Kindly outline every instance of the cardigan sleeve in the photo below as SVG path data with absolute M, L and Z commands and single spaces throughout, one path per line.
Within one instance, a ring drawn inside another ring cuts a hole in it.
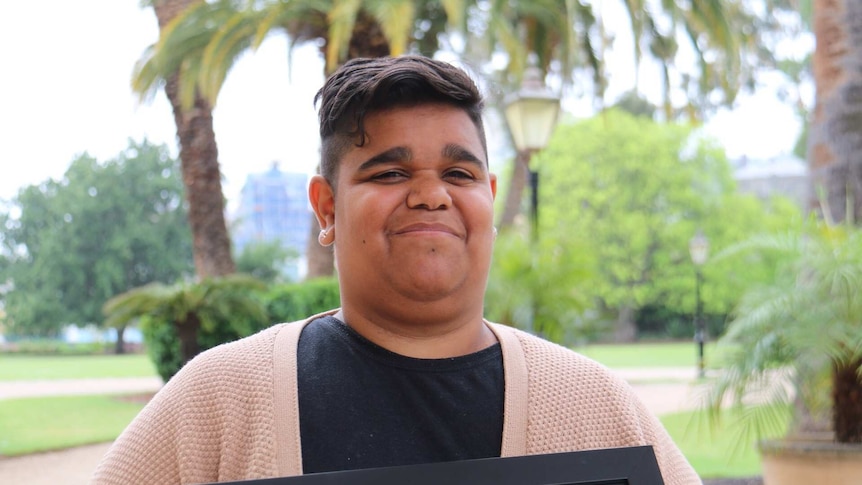
M 97 467 L 91 483 L 96 485 L 169 484 L 204 483 L 276 476 L 273 400 L 272 348 L 275 332 L 270 328 L 254 336 L 208 350 L 189 362 L 160 390 L 118 438 Z

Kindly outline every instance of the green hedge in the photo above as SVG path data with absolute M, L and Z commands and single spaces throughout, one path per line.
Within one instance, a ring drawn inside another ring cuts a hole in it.
M 340 295 L 337 280 L 333 278 L 311 280 L 307 282 L 294 284 L 273 286 L 265 296 L 266 308 L 272 322 L 290 322 L 306 318 L 315 314 L 338 307 L 340 303 Z
M 300 283 L 272 285 L 266 292 L 258 295 L 267 310 L 268 318 L 263 322 L 242 320 L 218 321 L 213 329 L 200 329 L 198 336 L 198 342 L 202 351 L 255 333 L 276 323 L 295 321 L 340 306 L 340 298 L 337 281 L 333 277 Z M 167 382 L 180 368 L 180 346 L 175 327 L 166 321 L 151 317 L 142 322 L 141 328 L 148 353 L 162 379 Z

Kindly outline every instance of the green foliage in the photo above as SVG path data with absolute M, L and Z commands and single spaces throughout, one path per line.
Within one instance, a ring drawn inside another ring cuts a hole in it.
M 167 381 L 182 365 L 201 351 L 252 333 L 268 325 L 268 320 L 264 304 L 258 295 L 265 287 L 261 282 L 247 275 L 236 274 L 218 278 L 207 279 L 199 282 L 181 282 L 171 286 L 156 283 L 137 288 L 117 296 L 105 303 L 104 310 L 107 325 L 120 326 L 140 320 L 147 347 L 159 374 Z
M 290 322 L 303 319 L 308 317 L 340 306 L 340 294 L 337 280 L 333 278 L 319 278 L 300 283 L 273 286 L 268 292 L 265 297 L 267 308 L 271 321 L 276 322 Z
M 288 262 L 295 261 L 299 254 L 293 248 L 285 248 L 280 241 L 270 241 L 268 242 L 250 243 L 244 247 L 242 252 L 236 258 L 236 268 L 238 272 L 248 274 L 264 282 L 271 283 L 280 281 L 284 275 L 282 270 Z
M 761 254 L 780 258 L 772 281 L 750 289 L 741 301 L 722 343 L 739 348 L 728 361 L 726 371 L 712 384 L 709 397 L 709 408 L 715 415 L 726 398 L 732 398 L 736 406 L 743 409 L 755 399 L 788 404 L 794 397 L 785 386 L 775 386 L 776 381 L 787 380 L 786 370 L 790 368 L 796 393 L 802 396 L 808 408 L 816 414 L 823 414 L 831 404 L 835 413 L 841 412 L 840 399 L 853 398 L 836 392 L 831 395 L 824 369 L 858 369 L 862 358 L 862 300 L 859 296 L 862 285 L 862 230 L 851 225 L 832 227 L 820 221 L 811 221 L 794 231 L 756 236 L 726 250 L 720 257 L 729 259 Z M 764 422 L 775 421 L 772 416 L 749 414 L 746 425 L 756 433 Z M 847 435 L 846 430 L 835 429 L 838 440 Z
M 180 345 L 180 341 L 175 327 L 165 320 L 155 317 L 142 317 L 140 324 L 148 355 L 158 374 L 165 383 L 183 366 Z M 201 346 L 204 351 L 208 347 Z M 206 333 L 203 329 L 199 334 Z
M 723 162 L 717 153 L 698 149 L 688 161 L 681 158 L 691 130 L 685 126 L 660 124 L 613 110 L 598 117 L 572 125 L 558 127 L 554 139 L 538 160 L 542 180 L 540 225 L 542 234 L 559 234 L 559 238 L 582 240 L 596 257 L 601 277 L 593 284 L 594 292 L 609 308 L 623 306 L 638 307 L 655 300 L 660 282 L 679 280 L 692 272 L 685 249 L 690 235 L 695 233 L 693 222 L 703 210 L 703 198 L 695 190 L 694 183 L 701 178 L 713 181 L 718 196 L 724 191 L 725 181 L 709 176 L 716 173 L 715 165 Z
M 611 109 L 596 118 L 558 126 L 550 145 L 533 159 L 540 174 L 540 232 L 543 245 L 569 247 L 589 263 L 581 266 L 593 269 L 590 279 L 580 290 L 599 319 L 608 311 L 624 314 L 625 309 L 661 308 L 664 313 L 680 320 L 694 314 L 696 272 L 688 251 L 689 240 L 699 228 L 706 233 L 714 252 L 766 229 L 783 229 L 801 220 L 800 210 L 783 198 L 764 203 L 753 197 L 737 194 L 728 164 L 722 151 L 684 125 L 664 124 Z M 722 316 L 730 312 L 747 287 L 770 278 L 775 260 L 766 258 L 763 266 L 741 261 L 707 262 L 703 269 L 704 281 L 702 294 L 706 313 L 713 316 L 715 332 L 721 329 Z
M 52 180 L 22 189 L 11 205 L 19 214 L 3 213 L 0 229 L 0 251 L 8 261 L 0 267 L 0 281 L 11 281 L 11 288 L 3 297 L 7 315 L 5 325 L 7 332 L 18 335 L 53 336 L 66 323 L 102 323 L 101 308 L 106 300 L 116 294 L 153 281 L 171 281 L 192 270 L 191 241 L 186 219 L 182 185 L 177 161 L 170 158 L 166 147 L 130 141 L 128 148 L 115 158 L 102 164 L 84 154 L 73 161 L 61 181 Z
M 666 307 L 654 304 L 649 304 L 638 309 L 635 319 L 640 339 L 689 339 L 694 335 L 695 331 L 694 317 L 690 314 L 671 310 Z M 718 336 L 724 334 L 726 326 L 726 315 L 705 314 L 703 316 L 707 336 Z
M 114 350 L 114 344 L 109 342 L 70 343 L 57 339 L 39 339 L 25 338 L 23 339 L 11 339 L 3 348 L 4 354 L 52 355 L 93 355 L 104 354 Z
M 490 320 L 512 326 L 537 332 L 557 342 L 577 342 L 594 337 L 599 332 L 595 321 L 584 316 L 583 310 L 587 303 L 587 287 L 590 283 L 589 275 L 592 271 L 587 253 L 581 246 L 552 238 L 543 238 L 538 241 L 530 241 L 524 231 L 502 231 L 495 243 L 494 256 L 485 299 L 486 315 Z
M 111 301 L 106 307 L 107 312 L 120 319 L 139 318 L 148 353 L 160 376 L 167 382 L 183 365 L 182 344 L 178 330 L 184 323 L 178 319 L 183 312 L 195 311 L 203 323 L 197 333 L 196 342 L 200 351 L 253 334 L 277 322 L 288 322 L 303 319 L 315 314 L 338 307 L 340 303 L 338 284 L 334 278 L 312 280 L 302 283 L 274 285 L 267 289 L 259 285 L 245 286 L 221 282 L 223 288 L 205 291 L 214 281 L 192 284 L 181 284 L 171 288 L 146 287 Z M 248 281 L 248 276 L 233 275 L 223 280 Z

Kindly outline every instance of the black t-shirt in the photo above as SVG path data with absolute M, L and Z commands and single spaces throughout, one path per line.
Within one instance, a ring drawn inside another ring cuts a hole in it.
M 483 458 L 500 456 L 502 438 L 504 389 L 502 354 L 499 343 L 467 356 L 443 359 L 416 359 L 393 353 L 365 339 L 342 322 L 332 317 L 323 317 L 308 324 L 300 336 L 298 351 L 298 392 L 303 471 L 307 473 Z

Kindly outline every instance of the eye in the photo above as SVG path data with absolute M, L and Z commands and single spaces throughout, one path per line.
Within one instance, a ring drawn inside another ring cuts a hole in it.
M 397 182 L 402 180 L 406 178 L 406 174 L 400 171 L 392 170 L 386 171 L 374 174 L 371 178 L 374 181 L 388 183 Z
M 454 169 L 450 169 L 444 173 L 444 178 L 457 181 L 461 182 L 470 181 L 477 179 L 470 171 L 463 169 L 458 168 Z

